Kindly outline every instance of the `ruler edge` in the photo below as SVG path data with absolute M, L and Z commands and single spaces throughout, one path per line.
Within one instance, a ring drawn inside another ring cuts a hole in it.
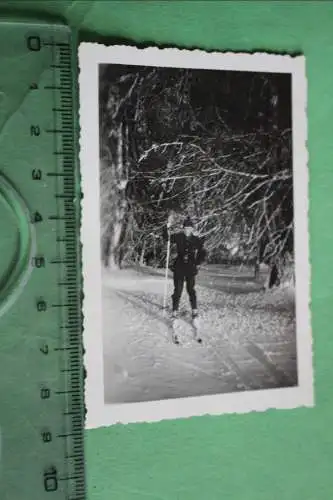
M 80 234 L 82 215 L 82 197 L 79 152 L 80 125 L 79 118 L 79 87 L 78 76 L 79 72 L 78 59 L 78 37 L 77 30 L 62 18 L 58 16 L 45 16 L 33 14 L 29 15 L 20 15 L 19 10 L 14 16 L 13 11 L 9 11 L 7 16 L 5 10 L 0 13 L 0 25 L 27 26 L 26 34 L 30 31 L 36 31 L 39 29 L 49 28 L 62 31 L 65 38 L 67 36 L 70 53 L 71 69 L 72 76 L 71 80 L 72 106 L 71 114 L 72 118 L 72 132 L 74 147 L 73 170 L 74 190 L 75 196 L 73 205 L 74 207 L 73 214 L 75 218 L 76 234 L 76 250 L 77 250 L 75 262 L 77 273 L 78 293 L 77 310 L 79 319 L 78 330 L 78 351 L 81 362 L 80 396 L 82 413 L 81 417 L 83 425 L 80 430 L 82 438 L 82 455 L 83 463 L 85 466 L 85 456 L 84 451 L 86 410 L 85 397 L 85 389 L 86 369 L 84 363 L 83 322 L 83 311 L 82 307 L 83 287 L 82 258 L 82 243 L 80 238 Z M 85 467 L 84 467 L 82 477 L 84 485 L 86 486 L 86 480 Z M 0 459 L 0 472 L 2 476 L 3 465 Z M 3 444 L 2 433 L 0 433 L 1 443 L 1 452 Z M 86 499 L 87 491 L 85 486 L 84 492 L 84 499 Z M 24 295 L 24 287 L 21 295 Z

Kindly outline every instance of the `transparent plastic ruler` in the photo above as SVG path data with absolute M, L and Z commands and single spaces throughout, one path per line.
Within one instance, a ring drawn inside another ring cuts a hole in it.
M 76 56 L 69 27 L 39 22 L 11 21 L 1 20 L 0 29 L 0 344 L 0 498 L 7 500 L 78 500 L 86 499 L 84 461 L 84 406 L 81 317 L 81 289 L 79 223 L 80 194 L 77 162 L 76 111 Z

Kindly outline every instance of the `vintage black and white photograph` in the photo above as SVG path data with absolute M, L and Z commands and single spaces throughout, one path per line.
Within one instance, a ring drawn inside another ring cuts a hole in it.
M 85 365 L 86 373 L 87 427 L 234 412 L 242 413 L 313 405 L 311 332 L 309 307 L 310 281 L 308 246 L 308 184 L 306 138 L 306 82 L 304 58 L 264 54 L 226 54 L 172 49 L 112 47 L 83 43 L 80 48 L 80 86 L 81 168 L 83 197 L 81 238 L 83 249 Z

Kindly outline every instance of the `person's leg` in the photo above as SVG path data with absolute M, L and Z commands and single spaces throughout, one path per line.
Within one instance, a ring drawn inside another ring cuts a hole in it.
M 179 308 L 179 305 L 183 289 L 184 283 L 184 277 L 182 274 L 175 272 L 174 275 L 174 291 L 172 297 L 172 305 L 173 313 L 177 312 Z
M 188 293 L 193 316 L 197 315 L 197 297 L 195 289 L 195 275 L 190 275 L 186 277 L 186 285 L 187 293 Z

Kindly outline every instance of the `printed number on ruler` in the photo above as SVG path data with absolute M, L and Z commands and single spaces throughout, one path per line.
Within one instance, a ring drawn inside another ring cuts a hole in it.
M 81 322 L 77 231 L 77 212 L 75 162 L 71 52 L 70 41 L 46 40 L 36 34 L 26 37 L 28 50 L 37 54 L 46 50 L 50 52 L 50 81 L 40 89 L 38 83 L 31 82 L 30 91 L 49 91 L 51 126 L 46 128 L 39 122 L 30 124 L 30 136 L 37 140 L 47 136 L 49 140 L 44 140 L 43 144 L 50 144 L 50 161 L 44 168 L 31 168 L 31 180 L 35 183 L 54 183 L 53 192 L 55 199 L 55 213 L 46 214 L 37 205 L 31 216 L 31 221 L 36 227 L 38 240 L 38 227 L 44 224 L 53 225 L 56 255 L 50 258 L 42 252 L 35 255 L 32 260 L 33 267 L 41 270 L 53 265 L 57 270 L 57 300 L 49 300 L 48 296 L 42 294 L 35 300 L 37 314 L 57 314 L 58 344 L 52 347 L 46 338 L 40 346 L 40 354 L 46 357 L 55 352 L 59 355 L 59 374 L 58 389 L 54 390 L 47 382 L 40 389 L 40 400 L 49 401 L 57 397 L 63 398 L 63 409 L 61 415 L 61 429 L 54 429 L 47 426 L 41 430 L 41 441 L 49 446 L 56 438 L 63 443 L 62 463 L 57 455 L 43 470 L 42 484 L 45 492 L 63 491 L 67 500 L 85 499 L 83 440 L 84 413 L 82 382 Z

